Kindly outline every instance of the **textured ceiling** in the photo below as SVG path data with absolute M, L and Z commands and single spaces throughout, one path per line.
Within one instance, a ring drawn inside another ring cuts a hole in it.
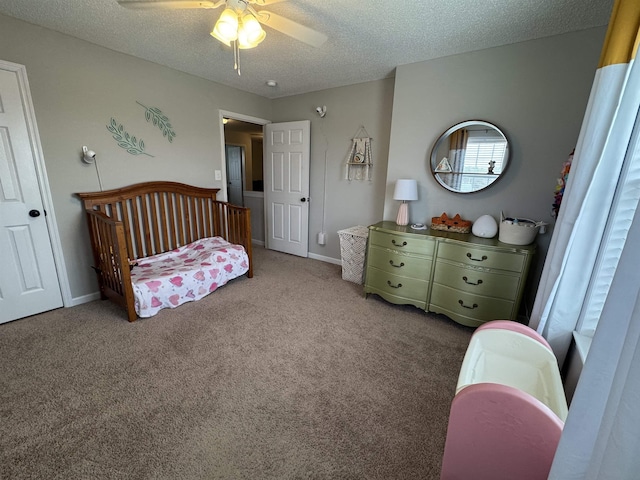
M 0 0 L 0 13 L 34 23 L 109 48 L 265 97 L 275 98 L 385 78 L 393 75 L 396 66 L 454 54 L 503 45 L 605 25 L 608 21 L 614 0 L 290 0 L 271 5 L 267 9 L 325 33 L 330 38 L 321 48 L 314 48 L 268 28 L 266 39 L 255 49 L 241 51 L 241 77 L 233 71 L 233 51 L 208 35 L 222 10 L 130 10 L 119 6 L 115 0 Z M 266 80 L 276 80 L 279 84 L 274 89 L 265 85 Z

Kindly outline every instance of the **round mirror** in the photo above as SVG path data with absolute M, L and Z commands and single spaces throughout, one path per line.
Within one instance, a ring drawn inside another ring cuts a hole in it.
M 438 183 L 448 190 L 458 193 L 471 193 L 485 189 L 495 182 L 505 171 L 508 165 L 509 157 L 509 148 L 507 139 L 500 129 L 491 123 L 477 120 L 471 120 L 454 125 L 443 133 L 436 142 L 431 152 L 430 169 Z

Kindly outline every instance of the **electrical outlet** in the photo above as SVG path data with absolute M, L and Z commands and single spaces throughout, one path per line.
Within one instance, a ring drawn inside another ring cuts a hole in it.
M 324 232 L 319 232 L 317 238 L 317 243 L 320 245 L 325 245 L 326 241 L 325 234 Z
M 222 174 L 221 170 L 215 170 L 214 174 L 215 176 L 215 180 L 222 180 Z

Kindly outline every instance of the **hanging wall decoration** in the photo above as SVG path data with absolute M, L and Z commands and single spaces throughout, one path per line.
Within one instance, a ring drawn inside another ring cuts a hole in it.
M 145 117 L 148 122 L 152 122 L 153 125 L 158 127 L 162 132 L 164 137 L 171 143 L 176 135 L 175 131 L 173 131 L 172 126 L 168 118 L 159 108 L 155 107 L 148 107 L 137 101 L 136 103 L 141 106 L 145 109 Z
M 371 168 L 373 165 L 372 161 L 371 144 L 372 139 L 368 134 L 364 126 L 360 126 L 359 130 L 357 131 L 352 140 L 352 146 L 346 157 L 346 168 L 345 179 L 350 181 L 353 180 L 371 180 Z
M 125 129 L 123 125 L 118 123 L 114 118 L 110 118 L 110 123 L 106 126 L 108 131 L 112 133 L 112 137 L 117 141 L 118 145 L 132 155 L 146 155 L 151 157 L 155 156 L 149 154 L 144 151 L 145 145 L 143 140 L 129 134 Z

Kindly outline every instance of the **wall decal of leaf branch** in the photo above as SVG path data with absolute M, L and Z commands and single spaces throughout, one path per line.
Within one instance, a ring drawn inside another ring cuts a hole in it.
M 114 139 L 118 142 L 118 146 L 125 149 L 129 154 L 136 155 L 145 155 L 153 157 L 155 156 L 149 154 L 144 151 L 145 147 L 144 141 L 142 139 L 138 139 L 134 136 L 130 135 L 124 128 L 122 124 L 118 124 L 114 118 L 110 118 L 110 123 L 106 126 L 110 133 L 111 132 Z
M 176 135 L 172 128 L 171 124 L 168 117 L 157 107 L 148 107 L 141 103 L 136 101 L 137 104 L 145 108 L 145 117 L 148 122 L 152 122 L 154 126 L 157 126 L 162 132 L 164 137 L 166 137 L 169 142 L 172 143 L 173 139 Z

